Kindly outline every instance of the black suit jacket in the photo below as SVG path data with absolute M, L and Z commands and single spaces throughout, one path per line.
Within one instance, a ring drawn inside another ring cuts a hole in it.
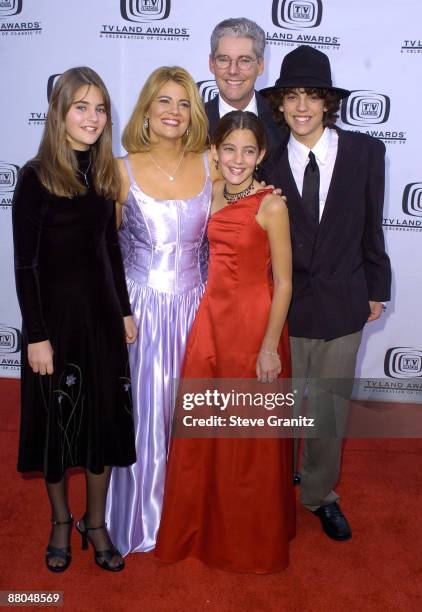
M 268 181 L 267 168 L 273 155 L 275 154 L 285 139 L 282 135 L 280 130 L 275 123 L 271 109 L 264 97 L 257 92 L 255 92 L 258 114 L 265 126 L 268 148 L 266 158 L 261 164 L 258 174 L 258 179 Z M 219 96 L 216 96 L 205 104 L 205 109 L 209 123 L 209 133 L 211 137 L 216 126 L 220 118 L 219 113 Z
M 389 259 L 385 251 L 382 224 L 385 170 L 385 145 L 380 141 L 365 134 L 355 133 L 337 129 L 339 135 L 338 150 L 332 177 L 321 221 L 318 225 L 304 205 L 298 190 L 289 164 L 287 146 L 281 146 L 273 158 L 271 167 L 268 171 L 270 181 L 281 188 L 286 196 L 290 220 L 293 256 L 293 295 L 288 317 L 289 331 L 292 336 L 329 340 L 358 331 L 363 328 L 369 314 L 368 300 L 385 301 L 390 299 L 391 272 Z

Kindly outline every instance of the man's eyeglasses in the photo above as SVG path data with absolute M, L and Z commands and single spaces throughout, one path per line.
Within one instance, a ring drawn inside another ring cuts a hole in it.
M 253 58 L 248 56 L 242 56 L 236 59 L 232 59 L 227 56 L 216 56 L 214 62 L 215 60 L 216 67 L 223 70 L 228 69 L 231 65 L 233 61 L 237 68 L 242 71 L 248 71 L 257 60 L 257 58 Z

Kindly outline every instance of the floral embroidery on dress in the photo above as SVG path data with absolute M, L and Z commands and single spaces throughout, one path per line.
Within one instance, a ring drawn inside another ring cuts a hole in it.
M 53 390 L 53 394 L 57 394 L 58 402 L 58 426 L 62 436 L 61 445 L 61 464 L 63 470 L 68 465 L 76 465 L 78 462 L 78 448 L 79 436 L 84 415 L 85 395 L 82 391 L 83 378 L 81 369 L 77 364 L 68 363 L 66 368 L 61 374 L 58 381 L 58 388 Z
M 123 385 L 123 389 L 125 393 L 125 402 L 123 408 L 129 415 L 133 415 L 132 399 L 131 388 L 131 383 L 129 365 L 129 360 L 126 364 L 126 369 L 125 376 L 119 378 Z
M 57 422 L 60 438 L 59 446 L 61 455 L 58 459 L 63 470 L 73 466 L 84 465 L 84 457 L 80 456 L 79 440 L 85 414 L 86 394 L 86 384 L 82 375 L 82 369 L 75 363 L 66 363 L 65 368 L 57 378 L 57 388 L 52 389 L 53 377 L 39 377 L 42 398 L 47 414 L 52 410 L 56 411 L 56 418 L 50 422 Z M 125 369 L 125 375 L 118 377 L 119 383 L 118 388 L 121 392 L 120 403 L 127 414 L 133 417 L 129 362 L 127 361 Z M 48 424 L 51 419 L 47 419 Z
M 76 382 L 77 379 L 76 378 L 73 374 L 66 376 L 66 386 L 71 387 L 69 386 L 73 386 Z

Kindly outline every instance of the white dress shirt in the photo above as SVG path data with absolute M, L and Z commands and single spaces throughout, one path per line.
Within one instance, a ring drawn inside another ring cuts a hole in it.
M 320 176 L 319 205 L 319 219 L 321 219 L 323 212 L 331 181 L 338 148 L 338 134 L 335 129 L 325 128 L 323 133 L 318 141 L 312 149 L 301 143 L 291 134 L 288 144 L 288 156 L 289 162 L 298 191 L 302 196 L 304 172 L 309 161 L 308 157 L 310 149 L 314 153 L 318 165 Z
M 221 95 L 219 95 L 219 114 L 220 118 L 229 112 L 239 110 L 231 106 L 222 99 Z M 251 112 L 258 116 L 257 104 L 255 93 L 252 98 L 246 107 L 241 110 Z

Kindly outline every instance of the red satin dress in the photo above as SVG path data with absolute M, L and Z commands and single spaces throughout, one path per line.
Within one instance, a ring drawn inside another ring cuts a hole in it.
M 193 439 L 174 438 L 170 450 L 162 516 L 155 553 L 161 561 L 172 562 L 191 557 L 199 559 L 210 566 L 228 570 L 259 573 L 270 573 L 287 567 L 289 539 L 295 535 L 295 507 L 292 480 L 292 440 L 267 438 Z M 272 296 L 268 236 L 255 219 L 263 198 L 270 190 L 263 190 L 218 210 L 209 221 L 210 260 L 208 282 L 189 337 L 182 376 L 188 378 L 256 378 L 256 361 L 268 321 Z M 288 334 L 285 325 L 278 348 L 282 364 L 282 377 L 291 377 Z

